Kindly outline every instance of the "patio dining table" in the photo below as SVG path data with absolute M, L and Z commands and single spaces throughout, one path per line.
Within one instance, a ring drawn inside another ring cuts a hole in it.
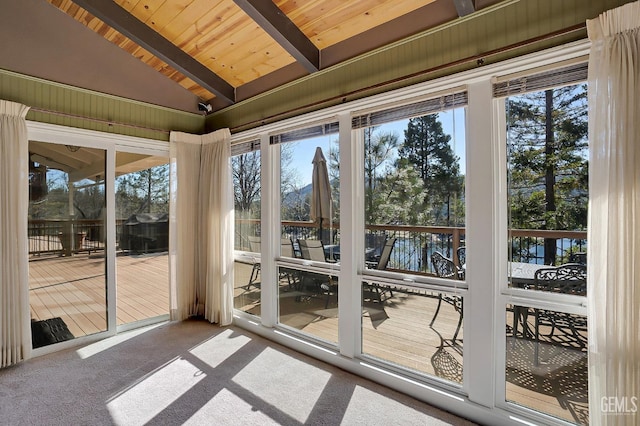
M 511 286 L 516 288 L 533 289 L 535 286 L 535 276 L 537 271 L 543 268 L 554 268 L 554 266 L 516 262 L 509 262 L 509 275 L 511 282 Z M 519 325 L 521 323 L 523 336 L 537 336 L 537 332 L 529 329 L 528 321 L 529 311 L 528 307 L 519 306 L 513 305 L 513 336 L 517 336 Z
M 508 262 L 508 276 L 511 282 L 514 287 L 525 288 L 534 283 L 535 273 L 538 270 L 542 268 L 548 268 L 551 266 L 521 262 Z M 466 273 L 466 264 L 462 264 L 462 268 Z
M 526 288 L 534 284 L 536 271 L 543 268 L 550 268 L 551 266 L 546 265 L 521 262 L 508 262 L 508 274 L 512 287 L 522 288 Z
M 551 266 L 521 262 L 508 262 L 508 276 L 512 287 L 521 288 L 532 288 L 535 281 L 535 275 L 536 271 L 542 268 L 550 268 Z M 522 324 L 523 332 L 526 336 L 530 331 L 527 325 L 528 311 L 527 307 L 513 306 L 513 329 L 514 337 L 517 333 L 519 324 Z M 467 269 L 465 264 L 462 265 L 463 270 Z
M 325 255 L 328 259 L 332 259 L 336 261 L 340 260 L 340 244 L 332 244 L 330 245 L 325 245 L 324 247 Z M 376 249 L 372 247 L 365 247 L 365 257 L 373 255 Z

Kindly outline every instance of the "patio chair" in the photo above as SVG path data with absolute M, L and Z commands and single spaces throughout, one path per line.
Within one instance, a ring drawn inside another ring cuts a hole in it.
M 249 290 L 252 284 L 257 288 L 260 288 L 255 283 L 258 277 L 261 268 L 260 257 L 255 257 L 253 260 L 253 265 L 248 284 L 244 288 L 245 290 Z M 260 237 L 256 236 L 248 236 L 249 246 L 251 252 L 261 254 L 261 242 Z
M 280 256 L 283 257 L 295 258 L 294 252 L 294 249 L 293 242 L 290 238 L 281 238 L 281 247 Z
M 309 283 L 310 282 L 315 290 L 326 294 L 327 296 L 325 308 L 328 307 L 330 295 L 333 293 L 332 288 L 336 286 L 337 281 L 329 274 L 326 278 L 316 273 L 311 273 L 301 272 L 300 279 L 300 286 L 304 286 L 305 282 Z M 308 260 L 321 262 L 336 263 L 334 261 L 327 259 L 322 241 L 318 240 L 297 239 L 298 245 L 302 258 Z
M 460 268 L 464 265 L 466 264 L 466 246 L 460 246 L 456 251 L 456 253 L 458 261 L 458 265 Z
M 324 262 L 335 263 L 335 261 L 326 258 L 325 250 L 322 241 L 318 240 L 314 240 L 298 239 L 298 244 L 301 254 L 302 258 L 305 259 L 320 262 Z
M 458 272 L 461 279 L 465 279 L 465 270 L 464 266 L 466 263 L 466 248 L 467 247 L 463 246 L 457 249 L 456 252 L 458 263 L 457 268 L 458 266 Z
M 382 270 L 386 269 L 393 249 L 396 241 L 395 237 L 386 240 L 381 253 L 380 258 L 376 265 L 375 269 Z
M 386 269 L 397 238 L 386 239 L 378 261 L 374 263 L 370 262 L 365 262 L 370 269 L 382 270 Z M 371 282 L 367 282 L 363 284 L 374 293 L 375 293 L 379 302 L 383 302 L 382 296 L 387 292 L 389 293 L 389 297 L 393 297 L 393 293 L 391 287 L 385 285 L 383 286 L 378 283 Z
M 442 253 L 435 251 L 431 256 L 431 261 L 437 276 L 441 278 L 454 279 L 459 279 L 460 277 L 458 269 L 452 259 L 445 257 Z M 456 311 L 459 315 L 459 318 L 456 329 L 451 342 L 454 343 L 461 327 L 463 318 L 463 299 L 461 296 L 438 293 L 438 304 L 433 317 L 430 323 L 430 327 L 432 327 L 438 315 L 443 301 L 453 306 Z
M 537 363 L 538 355 L 538 344 L 540 336 L 540 327 L 547 327 L 551 330 L 543 336 L 553 339 L 557 331 L 563 334 L 562 340 L 581 348 L 586 347 L 586 318 L 578 315 L 542 309 L 535 309 L 535 319 L 534 330 L 536 346 L 535 354 Z M 542 291 L 586 296 L 586 283 L 587 269 L 585 265 L 574 263 L 569 263 L 554 267 L 543 268 L 536 270 L 534 278 L 534 289 Z
M 382 234 L 366 233 L 365 236 L 365 247 L 370 250 L 366 250 L 365 257 L 366 262 L 373 262 L 377 263 L 380 259 L 387 238 L 387 234 Z
M 298 272 L 295 270 L 287 268 L 279 268 L 279 275 L 280 279 L 286 278 L 287 282 L 290 289 L 294 289 L 299 286 L 300 280 Z M 289 238 L 281 238 L 281 243 L 280 256 L 285 257 L 294 258 L 295 256 L 293 241 Z
M 588 264 L 587 263 L 587 253 L 585 252 L 574 252 L 569 255 L 569 263 L 576 263 L 584 265 Z

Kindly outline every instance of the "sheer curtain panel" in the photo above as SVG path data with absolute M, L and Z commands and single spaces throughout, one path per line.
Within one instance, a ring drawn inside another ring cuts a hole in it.
M 589 379 L 590 424 L 595 425 L 640 425 L 640 284 L 640 26 L 640 2 L 634 2 L 604 13 L 595 19 L 587 21 L 588 34 L 592 44 L 589 63 L 589 114 L 590 162 L 588 242 Z
M 230 144 L 230 133 L 227 128 L 205 135 L 193 135 L 180 132 L 171 132 L 170 141 L 171 168 L 170 245 L 171 301 L 171 319 L 181 320 L 194 316 L 203 316 L 209 321 L 225 325 L 232 323 L 233 303 L 233 199 L 231 179 Z
M 14 364 L 29 357 L 31 350 L 30 313 L 28 297 L 28 257 L 27 222 L 28 200 L 28 141 L 25 117 L 29 108 L 17 103 L 0 100 L 0 368 Z

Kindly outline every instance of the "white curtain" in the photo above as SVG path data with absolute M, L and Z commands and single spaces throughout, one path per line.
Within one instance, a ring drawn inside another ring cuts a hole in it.
M 592 425 L 636 425 L 640 423 L 640 338 L 640 2 L 634 2 L 604 13 L 597 18 L 587 22 L 588 34 L 592 43 L 589 65 L 590 194 L 588 232 L 589 391 L 590 421 Z
M 171 131 L 170 140 L 171 172 L 170 241 L 171 297 L 171 319 L 182 320 L 192 316 L 203 316 L 209 321 L 225 325 L 232 323 L 233 307 L 233 245 L 234 221 L 230 150 L 230 133 L 228 128 L 201 136 Z
M 28 141 L 25 117 L 29 108 L 17 103 L 0 100 L 0 368 L 14 364 L 29 357 L 31 350 L 30 313 L 28 297 L 28 261 L 27 228 L 28 194 Z

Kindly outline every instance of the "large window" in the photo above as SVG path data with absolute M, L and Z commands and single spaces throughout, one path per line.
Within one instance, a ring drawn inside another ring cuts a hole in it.
M 235 221 L 234 248 L 237 254 L 234 265 L 234 307 L 255 316 L 260 316 L 261 302 L 261 203 L 261 160 L 258 140 L 234 145 L 232 149 L 232 167 Z
M 389 363 L 458 383 L 462 383 L 463 325 L 463 295 L 450 292 L 463 282 L 465 266 L 465 209 L 464 202 L 465 180 L 465 93 L 458 93 L 409 105 L 359 116 L 353 120 L 354 127 L 359 128 L 364 142 L 364 256 L 365 264 L 362 288 L 362 353 Z M 407 276 L 444 278 L 451 281 L 450 285 L 438 286 L 435 290 L 407 283 Z M 381 275 L 387 271 L 399 273 L 403 276 Z
M 587 321 L 582 305 L 586 303 L 587 245 L 586 236 L 588 193 L 587 86 L 578 80 L 586 77 L 586 64 L 579 64 L 568 68 L 546 72 L 509 82 L 509 94 L 504 101 L 507 127 L 508 265 L 509 286 L 523 298 L 518 304 L 509 304 L 506 309 L 506 400 L 570 421 L 582 424 L 588 424 L 587 353 Z M 504 83 L 495 87 L 497 94 L 506 87 Z M 517 84 L 526 79 L 527 84 Z
M 238 307 L 238 322 L 257 327 L 255 318 L 243 314 L 261 312 L 259 331 L 355 372 L 367 374 L 420 398 L 428 394 L 451 408 L 471 402 L 469 417 L 481 405 L 503 419 L 541 424 L 588 423 L 586 272 L 587 232 L 588 162 L 586 66 L 581 51 L 572 51 L 560 59 L 558 52 L 548 52 L 532 61 L 515 64 L 513 74 L 502 64 L 343 104 L 236 135 L 238 142 L 261 138 L 263 202 L 254 204 L 248 228 L 236 232 L 237 257 L 246 256 L 243 276 L 236 275 L 236 294 L 247 298 Z M 313 185 L 318 162 L 326 165 L 324 194 Z M 253 270 L 255 283 L 247 287 Z
M 271 138 L 272 147 L 280 152 L 280 242 L 279 258 L 292 264 L 280 264 L 278 274 L 279 323 L 300 330 L 309 335 L 334 344 L 338 342 L 338 270 L 340 258 L 339 161 L 337 123 L 327 123 L 279 134 Z

